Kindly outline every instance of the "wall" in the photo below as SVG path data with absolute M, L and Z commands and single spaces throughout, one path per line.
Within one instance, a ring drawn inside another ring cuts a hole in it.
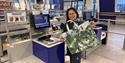
M 100 12 L 114 12 L 115 10 L 115 0 L 100 0 Z
M 100 5 L 99 3 L 100 7 L 99 11 L 102 12 L 115 12 L 115 0 L 99 0 Z M 114 16 L 100 16 L 100 18 L 105 19 L 116 19 L 116 17 Z

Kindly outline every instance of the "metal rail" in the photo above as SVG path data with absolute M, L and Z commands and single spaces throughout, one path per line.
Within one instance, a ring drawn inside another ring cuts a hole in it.
M 101 21 L 107 21 L 108 22 L 107 35 L 108 36 L 109 34 L 110 33 L 121 35 L 123 35 L 124 37 L 123 49 L 125 50 L 125 37 L 125 33 L 122 33 L 118 32 L 120 33 L 116 32 L 111 32 L 109 30 L 111 21 L 112 22 L 117 22 L 115 21 L 125 23 L 125 21 L 120 20 L 116 20 L 106 19 L 98 19 Z M 108 39 L 107 37 L 107 42 L 108 40 Z

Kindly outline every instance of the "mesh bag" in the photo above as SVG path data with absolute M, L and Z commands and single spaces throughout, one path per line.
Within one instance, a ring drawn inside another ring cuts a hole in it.
M 95 47 L 98 43 L 99 42 L 94 31 L 93 31 L 91 27 L 89 27 L 89 23 L 86 27 L 83 28 L 85 29 L 80 29 L 84 27 L 78 27 L 78 25 L 74 22 L 75 25 L 74 26 L 73 25 L 74 29 L 70 30 L 67 24 L 66 26 L 68 31 L 65 33 L 67 34 L 66 39 L 66 43 L 72 55 L 73 54 L 74 54 L 82 51 L 89 48 Z M 83 23 L 82 26 L 84 26 Z

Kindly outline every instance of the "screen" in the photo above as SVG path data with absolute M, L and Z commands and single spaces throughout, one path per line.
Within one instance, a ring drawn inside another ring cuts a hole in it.
M 56 16 L 56 12 L 54 11 L 50 11 L 49 14 L 50 17 L 52 17 Z
M 49 15 L 48 14 L 45 14 L 41 15 L 34 15 L 34 24 L 36 29 L 48 27 L 50 27 Z
M 90 20 L 92 17 L 92 12 L 90 11 L 86 12 L 84 12 L 83 15 L 83 19 L 88 20 Z

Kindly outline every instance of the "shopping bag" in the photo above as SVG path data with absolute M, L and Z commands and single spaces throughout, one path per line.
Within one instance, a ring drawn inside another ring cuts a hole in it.
M 96 46 L 99 44 L 99 40 L 96 35 L 96 34 L 92 28 L 91 27 L 87 27 L 86 30 L 82 31 L 79 33 L 79 37 L 78 40 L 80 40 L 79 47 L 81 50 L 84 50 L 95 47 Z
M 66 43 L 71 53 L 72 54 L 80 52 L 80 50 L 78 44 L 78 40 L 77 40 L 79 36 L 78 37 L 79 32 L 77 26 L 72 26 L 75 28 L 71 30 L 71 28 L 70 30 L 67 24 L 66 23 L 67 30 L 66 35 L 67 33 L 66 39 Z
M 95 47 L 98 43 L 99 42 L 97 38 L 95 33 L 89 25 L 89 22 L 86 22 L 78 26 L 75 22 L 73 22 L 74 24 L 74 29 L 70 30 L 68 26 L 69 25 L 66 25 L 67 29 L 67 33 L 66 31 L 67 34 L 66 39 L 66 43 L 72 55 L 73 54 L 74 54 L 85 50 L 89 48 Z

